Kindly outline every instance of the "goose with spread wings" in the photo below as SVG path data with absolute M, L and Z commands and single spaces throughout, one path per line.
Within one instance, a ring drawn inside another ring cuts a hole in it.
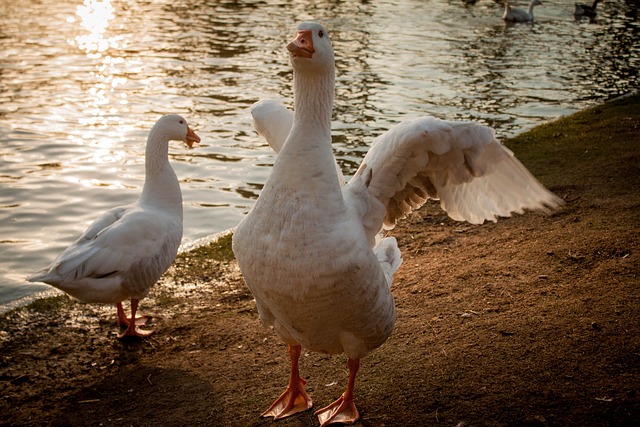
M 287 46 L 294 72 L 294 112 L 272 101 L 260 101 L 252 110 L 255 127 L 278 153 L 271 173 L 256 203 L 238 225 L 233 237 L 233 249 L 247 285 L 253 294 L 263 323 L 273 327 L 278 336 L 288 345 L 291 367 L 289 382 L 285 391 L 262 415 L 279 419 L 311 408 L 313 404 L 300 375 L 298 362 L 302 349 L 331 354 L 347 353 L 349 376 L 346 389 L 340 398 L 316 413 L 322 425 L 357 422 L 359 414 L 354 402 L 354 385 L 361 358 L 384 343 L 392 332 L 395 320 L 394 300 L 390 288 L 393 276 L 402 261 L 396 240 L 381 233 L 393 228 L 397 221 L 430 199 L 439 199 L 442 207 L 453 219 L 477 224 L 527 210 L 550 212 L 561 205 L 562 201 L 542 186 L 497 138 L 491 128 L 467 122 L 454 122 L 425 117 L 400 123 L 375 140 L 354 176 L 344 186 L 331 147 L 331 123 L 335 75 L 334 53 L 327 30 L 318 23 L 308 22 L 300 25 L 294 38 Z

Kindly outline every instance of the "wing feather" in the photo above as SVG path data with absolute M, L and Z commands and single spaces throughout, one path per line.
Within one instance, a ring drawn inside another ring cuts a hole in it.
M 130 206 L 110 210 L 97 219 L 81 237 L 57 257 L 45 273 L 29 278 L 30 281 L 42 281 L 55 285 L 87 279 L 98 279 L 117 274 L 126 276 L 134 287 L 141 283 L 154 282 L 173 261 L 181 239 L 182 228 L 180 223 L 170 223 L 170 219 L 164 215 L 130 205 Z
M 549 191 L 517 160 L 513 154 L 496 139 L 494 131 L 488 127 L 466 122 L 450 122 L 431 117 L 424 117 L 400 123 L 375 140 L 354 177 L 369 171 L 371 178 L 368 188 L 370 194 L 381 202 L 386 208 L 384 218 L 367 230 L 370 238 L 382 229 L 392 229 L 398 220 L 420 207 L 429 199 L 440 199 L 441 207 L 455 220 L 480 224 L 487 220 L 496 221 L 498 217 L 507 217 L 514 213 L 523 213 L 525 209 L 549 212 L 562 205 L 563 201 Z M 380 216 L 378 212 L 369 212 L 364 215 Z
M 549 212 L 561 206 L 564 202 L 549 191 L 515 158 L 514 154 L 497 140 L 493 129 L 475 123 L 444 121 L 430 116 L 402 122 L 374 140 L 354 178 L 369 170 L 374 172 L 367 186 L 369 194 L 383 204 L 368 204 L 372 208 L 362 215 L 370 239 L 382 229 L 392 229 L 398 220 L 420 207 L 429 199 L 439 199 L 442 208 L 452 219 L 478 224 L 516 213 L 521 214 L 525 209 Z M 256 131 L 263 136 L 276 153 L 283 146 L 292 124 L 294 113 L 276 101 L 264 100 L 254 104 L 251 110 Z M 355 200 L 354 195 L 362 195 L 362 180 L 353 179 L 344 190 L 345 198 Z M 382 216 L 379 207 L 384 206 L 386 210 Z
M 273 100 L 266 99 L 257 102 L 252 106 L 250 110 L 253 120 L 254 129 L 263 137 L 274 151 L 278 153 L 284 144 L 290 132 L 293 122 L 294 112 L 278 102 Z

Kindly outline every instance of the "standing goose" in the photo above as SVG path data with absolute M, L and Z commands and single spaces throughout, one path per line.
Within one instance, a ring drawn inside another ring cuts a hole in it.
M 542 2 L 539 0 L 531 0 L 527 11 L 509 6 L 508 1 L 506 0 L 504 1 L 505 8 L 503 16 L 503 20 L 513 22 L 526 22 L 534 20 L 534 16 L 533 11 L 534 7 L 538 5 L 542 5 Z
M 402 261 L 395 237 L 382 237 L 381 232 L 393 228 L 397 220 L 419 207 L 429 198 L 437 199 L 452 218 L 477 223 L 529 209 L 549 211 L 561 205 L 562 201 L 543 187 L 510 152 L 499 143 L 490 128 L 470 123 L 444 121 L 429 117 L 403 122 L 375 140 L 353 178 L 342 187 L 331 146 L 331 125 L 335 72 L 334 54 L 328 33 L 320 24 L 308 22 L 300 25 L 295 37 L 287 46 L 294 72 L 294 114 L 272 102 L 259 102 L 252 111 L 256 128 L 279 150 L 273 169 L 256 203 L 239 224 L 233 236 L 233 249 L 246 282 L 254 296 L 263 323 L 274 327 L 275 331 L 288 346 L 291 363 L 291 371 L 287 389 L 262 415 L 278 419 L 312 408 L 312 400 L 305 390 L 298 366 L 302 347 L 317 352 L 348 355 L 349 376 L 346 389 L 339 399 L 316 413 L 322 426 L 334 423 L 355 423 L 360 416 L 354 402 L 355 378 L 362 358 L 385 342 L 393 330 L 395 319 L 394 301 L 390 289 L 392 278 Z M 290 129 L 275 129 L 279 125 Z M 286 141 L 277 140 L 285 135 Z
M 146 337 L 154 332 L 139 329 L 137 325 L 146 323 L 146 317 L 135 318 L 139 300 L 147 295 L 151 288 L 175 259 L 182 236 L 182 197 L 177 177 L 168 160 L 168 144 L 170 140 L 185 141 L 190 148 L 201 139 L 189 128 L 185 119 L 177 115 L 167 115 L 160 118 L 150 131 L 146 145 L 145 162 L 145 181 L 141 196 L 135 203 L 114 208 L 104 213 L 93 222 L 83 235 L 57 257 L 47 269 L 27 279 L 32 282 L 45 282 L 84 302 L 91 303 L 116 303 L 119 325 L 127 329 L 117 337 L 133 336 Z M 131 319 L 126 317 L 121 303 L 126 299 L 131 299 Z

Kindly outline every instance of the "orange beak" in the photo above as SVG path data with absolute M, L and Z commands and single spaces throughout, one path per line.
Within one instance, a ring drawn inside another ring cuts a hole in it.
M 312 31 L 310 30 L 299 30 L 295 38 L 286 46 L 292 57 L 299 57 L 312 58 L 312 56 L 315 51 L 313 46 Z
M 199 143 L 201 140 L 199 136 L 190 128 L 189 127 L 187 128 L 186 143 L 190 149 L 191 148 L 193 147 L 194 143 Z

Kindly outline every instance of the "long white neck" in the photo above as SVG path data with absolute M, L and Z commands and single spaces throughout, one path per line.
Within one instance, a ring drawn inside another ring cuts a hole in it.
M 147 142 L 145 154 L 145 181 L 140 201 L 147 205 L 153 205 L 163 209 L 178 212 L 182 215 L 182 198 L 179 183 L 176 175 L 168 160 L 168 151 L 169 137 L 163 132 L 161 127 L 154 126 L 149 135 Z
M 318 75 L 297 73 L 294 76 L 294 122 L 292 132 L 304 129 L 305 133 L 312 132 L 318 135 L 322 134 L 330 143 L 331 135 L 331 121 L 334 96 L 334 72 Z
M 290 180 L 294 176 L 309 186 L 323 185 L 325 189 L 329 185 L 339 189 L 339 179 L 336 171 L 331 141 L 331 122 L 334 93 L 335 70 L 328 72 L 294 72 L 294 117 L 292 129 L 274 165 L 273 174 L 286 173 Z M 279 164 L 286 164 L 286 170 L 279 171 Z

